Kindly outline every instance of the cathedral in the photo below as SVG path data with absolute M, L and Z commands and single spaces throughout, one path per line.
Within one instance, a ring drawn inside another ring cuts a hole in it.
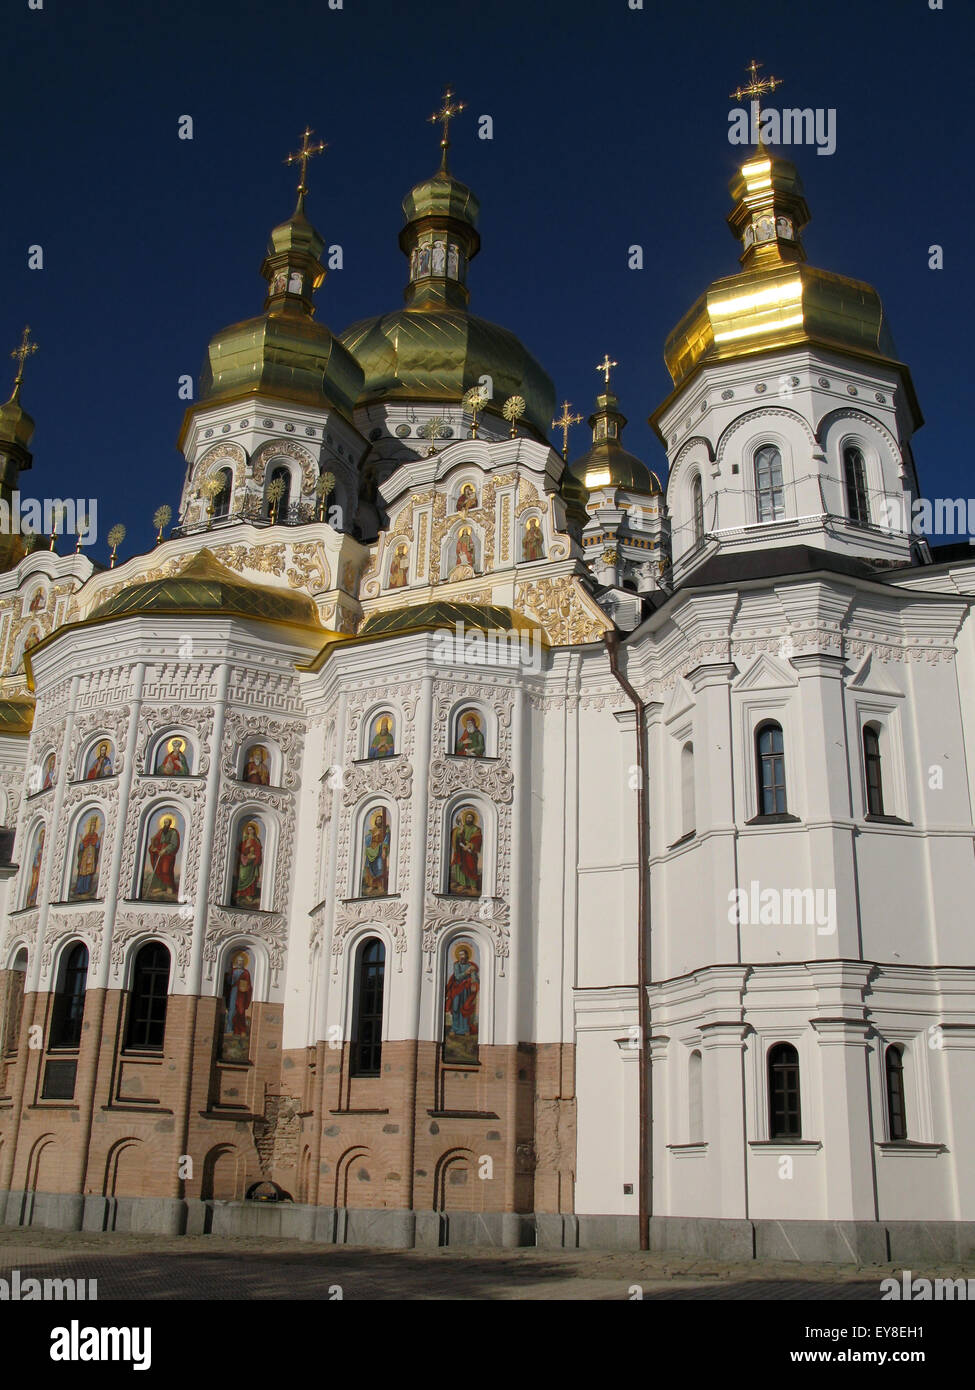
M 975 965 L 964 904 L 975 900 L 975 570 L 968 545 L 930 545 L 908 520 L 920 492 L 910 440 L 922 421 L 909 370 L 897 357 L 879 296 L 868 283 L 809 265 L 802 238 L 809 214 L 796 165 L 758 139 L 729 184 L 738 267 L 703 290 L 663 346 L 674 388 L 652 415 L 661 463 L 629 453 L 609 355 L 600 363 L 584 452 L 569 447 L 581 419 L 516 335 L 471 312 L 480 205 L 447 160 L 453 94 L 445 94 L 440 168 L 405 194 L 399 239 L 407 278 L 403 305 L 334 333 L 315 316 L 326 245 L 310 218 L 305 131 L 295 211 L 269 233 L 260 312 L 215 332 L 178 437 L 186 468 L 177 517 L 160 508 L 154 549 L 105 567 L 45 534 L 5 533 L 0 550 L 0 1223 L 70 1230 L 268 1235 L 371 1246 L 520 1245 L 678 1250 L 734 1257 L 864 1262 L 971 1255 L 975 1249 Z M 23 406 L 26 333 L 12 396 L 0 409 L 0 500 L 9 513 L 28 468 L 34 423 Z

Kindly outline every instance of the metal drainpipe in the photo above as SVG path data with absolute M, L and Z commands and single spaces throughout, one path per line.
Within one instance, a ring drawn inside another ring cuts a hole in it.
M 637 790 L 638 840 L 638 973 L 640 1048 L 638 1061 L 639 1069 L 639 1151 L 638 1196 L 640 1236 L 640 1250 L 649 1250 L 649 1228 L 652 1150 L 650 1144 L 649 1121 L 650 1078 L 648 1062 L 649 1010 L 647 994 L 647 936 L 649 924 L 648 865 L 649 852 L 646 803 L 648 776 L 648 754 L 644 703 L 619 668 L 619 633 L 611 628 L 604 636 L 612 674 L 633 703 L 635 709 L 639 779 Z

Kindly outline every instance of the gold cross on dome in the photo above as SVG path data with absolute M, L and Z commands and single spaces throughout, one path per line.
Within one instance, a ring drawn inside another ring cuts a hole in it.
M 30 326 L 25 325 L 20 346 L 10 354 L 11 358 L 19 359 L 19 364 L 14 386 L 14 394 L 18 391 L 23 379 L 25 359 L 38 350 L 38 344 L 30 341 Z
M 783 80 L 773 76 L 765 78 L 759 78 L 758 69 L 764 65 L 752 59 L 747 68 L 750 80 L 748 84 L 738 88 L 730 94 L 731 98 L 740 101 L 746 97 L 751 99 L 753 117 L 755 128 L 759 127 L 761 114 L 760 99 L 766 92 L 773 92 L 777 86 L 783 85 Z
M 604 361 L 596 366 L 596 370 L 604 373 L 604 382 L 608 387 L 610 376 L 610 371 L 619 365 L 617 361 L 609 359 L 608 353 L 604 355 Z
M 567 458 L 568 446 L 568 434 L 570 427 L 580 422 L 583 418 L 581 414 L 572 415 L 569 401 L 564 399 L 561 417 L 552 421 L 552 428 L 561 428 L 563 433 L 563 441 L 562 452 L 563 458 Z
M 323 152 L 328 146 L 326 142 L 321 141 L 314 145 L 309 145 L 309 140 L 313 132 L 310 128 L 306 128 L 302 136 L 302 147 L 299 151 L 288 155 L 284 161 L 287 166 L 297 163 L 301 164 L 300 179 L 297 191 L 300 196 L 308 192 L 306 181 L 308 159 Z
M 428 117 L 430 123 L 440 122 L 442 126 L 441 146 L 443 151 L 443 159 L 446 160 L 446 152 L 449 145 L 449 122 L 458 114 L 465 109 L 465 103 L 461 101 L 453 103 L 454 94 L 448 85 L 444 90 L 441 110 Z

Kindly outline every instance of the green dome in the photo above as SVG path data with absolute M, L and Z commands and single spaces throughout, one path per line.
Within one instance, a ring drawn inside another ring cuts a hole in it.
M 492 407 L 498 412 L 507 396 L 520 394 L 526 401 L 525 421 L 546 439 L 555 407 L 555 392 L 552 380 L 513 333 L 461 309 L 403 309 L 353 324 L 340 335 L 341 342 L 354 356 L 365 378 L 358 403 L 402 400 L 460 402 L 465 392 L 487 374 L 495 387 Z

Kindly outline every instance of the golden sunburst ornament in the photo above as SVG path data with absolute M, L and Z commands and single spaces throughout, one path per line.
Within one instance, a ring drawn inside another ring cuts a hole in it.
M 472 439 L 477 439 L 478 417 L 489 399 L 488 393 L 482 386 L 478 385 L 469 389 L 463 396 L 463 404 L 466 410 L 470 412 L 473 418 L 471 435 Z
M 526 408 L 525 399 L 519 395 L 513 395 L 505 400 L 502 409 L 502 414 L 511 424 L 510 434 L 511 439 L 516 437 L 516 422 L 524 416 Z
M 117 550 L 125 538 L 126 534 L 126 528 L 123 524 L 119 523 L 112 526 L 107 534 L 107 541 L 111 548 L 110 568 L 115 567 Z
M 162 542 L 164 528 L 170 521 L 172 517 L 172 508 L 167 504 L 163 504 L 157 508 L 153 515 L 153 524 L 157 531 L 156 540 L 157 545 Z

